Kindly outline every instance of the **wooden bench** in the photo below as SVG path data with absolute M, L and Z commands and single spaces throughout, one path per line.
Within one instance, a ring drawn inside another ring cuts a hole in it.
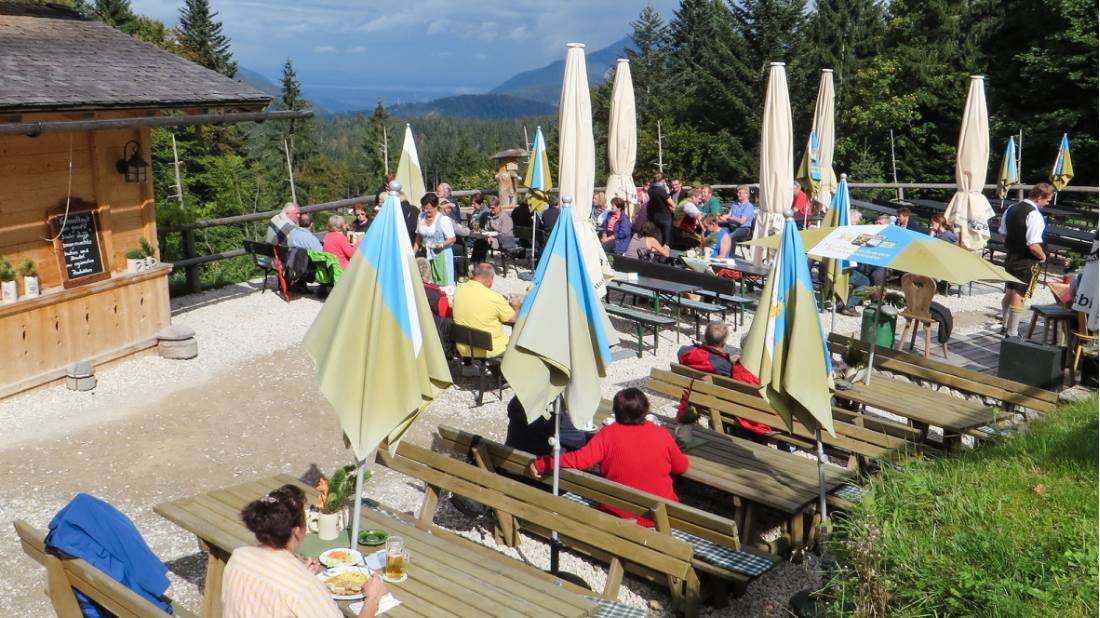
M 610 315 L 634 323 L 636 328 L 637 357 L 641 358 L 643 354 L 643 338 L 645 330 L 651 330 L 653 335 L 653 342 L 652 353 L 656 356 L 659 345 L 659 333 L 661 328 L 673 328 L 677 325 L 674 319 L 661 315 L 639 309 L 610 304 L 604 304 L 605 311 Z
M 1015 405 L 1044 413 L 1054 412 L 1058 404 L 1058 396 L 1054 392 L 931 359 L 926 359 L 900 351 L 876 347 L 875 368 L 911 378 L 927 381 L 954 389 L 964 393 L 992 398 L 1000 402 L 1005 409 L 1012 409 Z M 833 332 L 828 338 L 829 350 L 835 354 L 843 354 L 850 345 L 854 345 L 866 354 L 870 351 L 866 343 Z
M 73 590 L 78 590 L 95 602 L 120 618 L 163 618 L 166 614 L 157 606 L 82 559 L 61 559 L 46 550 L 45 534 L 22 520 L 15 520 L 14 526 L 26 554 L 47 568 L 47 593 L 58 618 L 82 618 L 82 613 Z M 192 618 L 196 615 L 173 603 L 174 616 Z
M 580 470 L 563 469 L 560 473 L 560 487 L 565 496 L 590 506 L 605 504 L 652 520 L 659 532 L 691 542 L 696 551 L 691 564 L 696 570 L 733 583 L 736 593 L 740 594 L 748 583 L 770 570 L 777 560 L 776 556 L 742 548 L 736 524 L 733 520 L 632 488 Z M 535 457 L 531 454 L 446 425 L 440 425 L 438 430 L 444 446 L 461 455 L 473 457 L 478 466 L 488 471 L 523 476 Z M 717 605 L 722 605 L 726 595 L 720 591 L 713 595 Z M 547 475 L 540 480 L 548 488 L 552 482 Z M 498 525 L 499 534 L 510 525 Z
M 710 272 L 702 273 L 687 268 L 621 256 L 614 256 L 614 267 L 618 271 L 693 285 L 697 288 L 696 293 L 709 298 L 732 309 L 738 317 L 739 324 L 743 324 L 745 307 L 751 300 L 738 293 L 740 283 L 731 279 L 720 277 Z
M 607 599 L 616 599 L 626 568 L 653 581 L 667 582 L 675 607 L 687 616 L 697 616 L 699 609 L 699 580 L 692 566 L 693 549 L 691 545 L 656 531 L 547 493 L 539 489 L 403 441 L 392 457 L 384 446 L 377 451 L 377 463 L 425 482 L 425 496 L 417 515 L 417 527 L 430 530 L 437 509 L 441 491 L 449 491 L 498 511 L 498 521 L 505 521 L 504 539 L 514 538 L 515 530 L 522 529 L 547 537 L 552 529 L 558 532 L 564 546 L 609 565 L 606 585 L 601 595 Z
M 795 420 L 793 430 L 788 431 L 783 421 L 758 393 L 743 391 L 736 381 L 680 367 L 679 373 L 655 368 L 651 371 L 649 388 L 678 400 L 686 390 L 690 390 L 689 401 L 708 411 L 712 428 L 719 432 L 738 425 L 735 417 L 766 425 L 776 430 L 769 438 L 806 450 L 813 450 L 815 443 L 815 432 Z M 854 470 L 871 461 L 890 458 L 895 452 L 916 449 L 915 445 L 906 439 L 886 432 L 879 424 L 875 429 L 866 425 L 867 417 L 834 407 L 834 426 L 836 437 L 822 431 L 822 441 L 825 446 L 848 453 L 848 467 Z

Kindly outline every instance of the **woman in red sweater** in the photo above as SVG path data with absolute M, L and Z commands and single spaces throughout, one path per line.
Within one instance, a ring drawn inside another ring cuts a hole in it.
M 613 399 L 613 409 L 616 422 L 603 428 L 580 450 L 561 454 L 561 468 L 587 469 L 599 464 L 602 475 L 608 479 L 674 501 L 679 501 L 673 489 L 672 475 L 681 475 L 688 470 L 688 461 L 667 430 L 644 419 L 650 408 L 647 397 L 638 388 L 628 388 L 618 392 Z M 534 477 L 540 477 L 553 467 L 553 455 L 536 458 L 529 470 Z M 635 519 L 641 526 L 654 527 L 652 521 L 608 505 L 601 505 L 600 509 L 620 517 Z
M 342 269 L 346 269 L 350 259 L 358 247 L 358 243 L 352 244 L 347 237 L 347 226 L 343 217 L 339 215 L 333 215 L 328 219 L 329 232 L 324 236 L 323 245 L 324 252 L 332 254 L 336 256 Z

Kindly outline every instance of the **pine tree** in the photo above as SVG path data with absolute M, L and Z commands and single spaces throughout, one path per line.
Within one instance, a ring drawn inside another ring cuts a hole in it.
M 805 21 L 805 0 L 731 0 L 730 4 L 735 26 L 745 40 L 748 56 L 746 62 L 760 77 L 762 84 L 770 62 L 784 62 L 790 65 L 796 60 Z
M 233 78 L 237 71 L 237 65 L 232 59 L 229 38 L 222 33 L 222 23 L 214 20 L 218 13 L 211 11 L 209 0 L 185 0 L 184 5 L 180 10 L 179 37 L 179 44 L 183 54 L 201 65 Z
M 91 8 L 91 12 L 94 18 L 114 28 L 131 35 L 136 31 L 138 26 L 137 17 L 132 10 L 130 0 L 95 0 Z
M 362 144 L 363 161 L 362 168 L 366 190 L 370 191 L 380 187 L 382 177 L 391 173 L 395 169 L 400 152 L 394 150 L 395 140 L 393 123 L 389 114 L 385 109 L 381 99 L 378 99 L 376 106 L 372 114 L 367 118 L 365 135 Z M 388 156 L 389 169 L 387 169 L 386 152 Z
M 673 107 L 670 122 L 664 123 L 666 160 L 689 179 L 746 178 L 755 167 L 755 145 L 758 141 L 759 94 L 753 91 L 753 73 L 744 61 L 745 54 L 744 39 L 734 30 L 731 12 L 720 0 L 683 0 L 669 26 L 670 67 L 675 79 L 669 81 L 665 94 Z
M 630 64 L 634 90 L 638 133 L 636 179 L 640 179 L 658 167 L 657 122 L 666 116 L 668 111 L 666 86 L 670 76 L 668 50 L 668 27 L 652 4 L 647 4 L 631 24 L 632 47 L 625 51 Z M 606 143 L 607 119 L 611 91 L 613 81 L 595 89 L 593 97 L 594 113 L 598 107 L 601 111 L 594 116 L 599 124 L 597 140 L 602 138 Z

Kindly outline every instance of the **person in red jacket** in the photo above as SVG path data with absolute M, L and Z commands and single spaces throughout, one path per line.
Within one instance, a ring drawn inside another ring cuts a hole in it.
M 665 429 L 645 419 L 649 409 L 649 400 L 638 388 L 628 388 L 618 392 L 613 398 L 613 410 L 616 422 L 603 428 L 583 447 L 575 451 L 561 454 L 561 467 L 565 469 L 588 469 L 599 464 L 602 475 L 609 480 L 650 493 L 669 500 L 678 501 L 673 485 L 672 476 L 683 475 L 690 465 L 670 433 Z M 533 477 L 539 478 L 553 468 L 553 454 L 536 458 L 529 470 Z M 600 509 L 620 517 L 634 520 L 645 527 L 654 527 L 652 521 L 608 505 L 600 505 Z
M 738 361 L 732 361 L 729 354 L 724 350 L 729 332 L 728 325 L 723 322 L 713 321 L 708 324 L 704 333 L 704 343 L 681 347 L 678 353 L 679 363 L 695 370 L 729 377 L 752 386 L 760 386 L 759 379 Z M 737 421 L 743 429 L 757 435 L 767 435 L 775 431 L 772 427 L 737 417 Z

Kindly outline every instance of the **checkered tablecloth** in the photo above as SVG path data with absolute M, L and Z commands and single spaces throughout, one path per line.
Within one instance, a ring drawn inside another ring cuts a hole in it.
M 759 576 L 772 568 L 773 562 L 758 555 L 724 546 L 680 530 L 674 530 L 670 532 L 674 538 L 692 544 L 696 558 L 718 567 L 752 577 Z M 577 504 L 593 507 L 599 506 L 597 502 L 567 491 L 560 496 Z
M 593 615 L 598 618 L 646 618 L 649 614 L 646 610 L 625 605 L 620 603 L 597 597 L 586 597 L 599 605 L 599 610 Z
M 690 543 L 694 549 L 694 556 L 698 559 L 727 570 L 753 577 L 759 576 L 771 569 L 774 563 L 770 560 L 752 553 L 734 549 L 713 542 L 680 530 L 673 529 L 671 533 L 674 538 Z

